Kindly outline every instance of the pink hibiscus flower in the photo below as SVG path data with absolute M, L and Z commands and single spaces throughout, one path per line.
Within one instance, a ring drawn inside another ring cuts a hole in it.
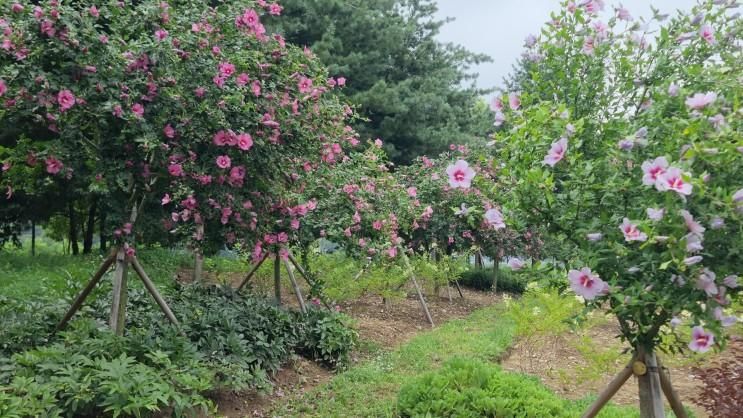
M 716 283 L 715 284 L 716 274 L 707 268 L 703 268 L 697 280 L 697 289 L 705 291 L 708 297 L 713 297 L 718 294 L 718 289 Z
M 650 186 L 655 185 L 657 181 L 659 176 L 663 174 L 667 169 L 669 165 L 668 160 L 664 157 L 658 157 L 651 161 L 647 161 L 643 162 L 641 166 L 643 173 L 643 177 L 642 181 L 644 185 Z
M 171 139 L 175 137 L 175 129 L 169 124 L 167 124 L 163 129 L 163 133 L 166 137 Z
M 453 188 L 469 188 L 473 179 L 475 176 L 475 171 L 471 168 L 469 166 L 467 162 L 463 160 L 458 160 L 453 164 L 448 166 L 446 172 L 449 178 L 449 185 Z
M 525 265 L 525 262 L 521 260 L 518 258 L 513 258 L 509 260 L 508 264 L 511 269 L 515 271 L 522 269 Z
M 312 79 L 304 77 L 301 77 L 298 83 L 298 86 L 299 92 L 305 94 L 305 93 L 309 93 L 312 91 L 312 87 L 313 83 Z
M 679 168 L 671 167 L 664 173 L 659 176 L 656 183 L 656 188 L 660 191 L 674 191 L 681 195 L 687 196 L 692 193 L 693 185 L 683 180 L 684 173 Z
M 166 30 L 160 29 L 156 31 L 155 32 L 155 37 L 158 41 L 162 41 L 168 36 L 168 32 Z
M 688 229 L 691 233 L 697 235 L 701 237 L 705 233 L 706 228 L 694 220 L 694 218 L 692 214 L 686 210 L 681 209 L 680 213 L 683 218 Z
M 231 162 L 230 158 L 226 155 L 221 155 L 216 158 L 216 163 L 218 167 L 222 169 L 226 169 L 230 167 L 231 166 Z
M 717 98 L 717 94 L 714 92 L 708 92 L 706 93 L 696 93 L 692 96 L 687 98 L 685 104 L 690 108 L 696 110 L 700 110 L 711 104 L 715 102 Z
M 707 24 L 705 24 L 700 27 L 699 34 L 707 43 L 711 45 L 715 44 L 715 33 L 714 28 Z
M 64 112 L 74 106 L 76 102 L 76 98 L 75 97 L 70 90 L 63 90 L 58 93 L 57 97 L 57 101 L 60 107 L 60 111 Z
M 54 175 L 58 173 L 62 170 L 64 166 L 62 162 L 54 157 L 55 156 L 49 156 L 45 161 L 47 174 L 48 173 Z
M 139 103 L 136 103 L 132 105 L 131 110 L 134 115 L 138 118 L 142 118 L 144 114 L 144 109 L 143 105 Z
M 628 218 L 624 218 L 622 223 L 619 227 L 622 232 L 623 232 L 626 242 L 637 241 L 643 242 L 647 240 L 647 235 L 639 230 L 637 226 L 631 222 Z
M 593 273 L 590 268 L 585 267 L 580 270 L 570 270 L 568 276 L 571 288 L 575 293 L 587 300 L 593 300 L 598 296 L 608 293 L 608 284 L 602 280 L 600 278 L 597 274 Z
M 702 326 L 696 326 L 692 328 L 692 335 L 688 347 L 693 351 L 702 353 L 707 352 L 711 348 L 714 343 L 714 336 L 712 333 L 705 331 Z
M 173 163 L 175 164 L 170 164 L 168 167 L 168 171 L 171 176 L 179 177 L 185 175 L 184 171 L 181 164 Z
M 502 229 L 506 227 L 502 213 L 498 209 L 492 208 L 486 211 L 484 215 L 484 219 L 486 224 L 491 228 L 498 230 L 498 229 Z
M 552 167 L 564 158 L 568 148 L 567 138 L 561 138 L 556 142 L 552 143 L 551 147 L 548 153 L 544 158 L 543 163 Z
M 224 78 L 228 78 L 231 76 L 235 73 L 235 65 L 228 62 L 223 62 L 218 65 L 219 75 Z
M 646 210 L 648 218 L 654 221 L 660 221 L 663 217 L 665 213 L 665 209 L 663 209 L 647 208 Z
M 242 133 L 238 135 L 237 136 L 237 146 L 242 150 L 246 151 L 250 149 L 253 145 L 253 141 L 251 135 L 247 133 Z
M 7 86 L 4 80 L 0 79 L 0 97 L 2 97 L 7 91 Z
M 514 92 L 510 93 L 508 97 L 509 99 L 509 107 L 513 110 L 518 110 L 521 104 L 520 95 L 517 93 Z

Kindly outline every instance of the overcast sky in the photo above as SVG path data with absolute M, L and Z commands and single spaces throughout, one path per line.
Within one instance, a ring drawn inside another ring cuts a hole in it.
M 556 0 L 438 0 L 440 18 L 451 17 L 457 19 L 441 28 L 440 41 L 451 42 L 462 45 L 473 52 L 484 53 L 492 57 L 494 62 L 479 66 L 476 70 L 480 74 L 478 85 L 484 88 L 500 86 L 502 78 L 507 75 L 523 50 L 523 40 L 529 33 L 538 34 L 541 27 L 549 18 L 550 12 L 559 9 L 560 2 Z M 634 17 L 642 16 L 647 17 L 651 16 L 650 5 L 666 13 L 675 13 L 676 9 L 689 10 L 698 0 L 622 0 L 616 1 L 606 0 L 607 6 L 602 15 L 605 19 L 613 10 L 612 6 L 621 2 Z

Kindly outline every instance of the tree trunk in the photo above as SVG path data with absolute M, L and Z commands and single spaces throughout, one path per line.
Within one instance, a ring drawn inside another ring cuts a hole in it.
M 194 260 L 193 283 L 201 283 L 203 270 L 204 258 L 202 253 L 200 249 L 194 249 Z
M 276 306 L 281 306 L 281 294 L 280 271 L 280 257 L 278 253 L 275 255 L 274 266 L 274 284 L 275 302 Z
M 482 269 L 483 267 L 483 258 L 481 254 L 479 253 L 478 253 L 474 255 L 474 259 L 475 267 L 479 269 Z
M 99 220 L 99 248 L 101 253 L 105 253 L 107 249 L 107 244 L 106 240 L 105 229 L 106 213 L 103 206 L 100 211 Z
M 638 380 L 639 386 L 640 412 L 642 418 L 665 418 L 662 390 L 660 380 L 659 372 L 656 357 L 654 352 L 644 353 L 644 361 L 647 370 L 644 375 L 639 376 Z M 643 358 L 641 354 L 640 358 Z
M 34 220 L 32 220 L 31 225 L 32 229 L 31 244 L 31 255 L 35 257 L 36 249 L 36 224 Z
M 498 292 L 497 291 L 497 285 L 499 273 L 499 267 L 500 259 L 496 256 L 495 255 L 493 259 L 494 277 L 493 286 L 492 288 L 494 293 Z
M 88 212 L 87 223 L 84 233 L 83 242 L 83 254 L 89 254 L 92 252 L 93 242 L 93 238 L 95 226 L 95 219 L 97 208 L 97 196 L 92 196 Z
M 72 255 L 78 255 L 79 253 L 78 238 L 77 234 L 78 228 L 75 210 L 73 202 L 69 202 L 68 205 L 69 229 L 69 238 L 71 249 Z

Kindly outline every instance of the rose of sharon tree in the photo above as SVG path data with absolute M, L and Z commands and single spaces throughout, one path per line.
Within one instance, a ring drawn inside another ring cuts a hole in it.
M 291 201 L 286 198 L 298 179 L 321 164 L 336 162 L 342 155 L 342 144 L 354 136 L 344 123 L 352 111 L 326 92 L 335 84 L 309 51 L 287 45 L 281 37 L 266 34 L 260 17 L 281 12 L 265 2 L 238 1 L 211 7 L 200 1 L 163 2 L 143 1 L 133 5 L 113 1 L 103 5 L 83 1 L 68 4 L 52 1 L 36 7 L 32 2 L 7 3 L 1 12 L 0 95 L 3 102 L 0 119 L 13 133 L 0 181 L 10 196 L 17 184 L 14 173 L 32 166 L 34 175 L 42 176 L 61 187 L 73 180 L 102 191 L 129 216 L 122 217 L 114 233 L 121 250 L 120 265 L 135 257 L 133 242 L 137 210 L 145 200 L 157 201 L 171 213 L 164 225 L 194 243 L 241 240 L 263 253 L 265 244 L 297 227 L 301 217 L 313 206 L 310 202 Z
M 495 100 L 501 112 L 496 123 L 502 126 L 495 136 L 499 158 L 512 163 L 500 175 L 510 177 L 512 195 L 509 200 L 528 222 L 542 225 L 555 236 L 571 244 L 567 278 L 573 291 L 584 298 L 588 309 L 608 309 L 619 321 L 622 338 L 635 349 L 636 358 L 655 367 L 655 349 L 705 351 L 725 344 L 725 328 L 737 321 L 728 309 L 733 298 L 741 298 L 737 278 L 743 271 L 743 176 L 743 142 L 741 132 L 741 20 L 731 14 L 726 1 L 708 2 L 669 20 L 657 13 L 653 24 L 661 27 L 653 36 L 623 8 L 602 11 L 604 2 L 590 0 L 576 4 L 569 1 L 544 29 L 528 43 L 526 72 L 518 82 L 522 92 Z M 654 367 L 640 380 L 642 416 L 663 415 L 657 384 L 671 385 Z M 625 371 L 586 416 L 592 416 L 631 373 Z M 677 343 L 661 346 L 662 340 Z M 679 403 L 673 408 L 680 415 Z

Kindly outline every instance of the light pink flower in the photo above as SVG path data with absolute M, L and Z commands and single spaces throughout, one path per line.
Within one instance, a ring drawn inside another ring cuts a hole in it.
M 659 176 L 663 174 L 667 169 L 669 167 L 669 163 L 665 157 L 657 157 L 655 160 L 643 162 L 641 166 L 643 173 L 643 177 L 642 181 L 644 185 L 650 186 L 655 185 L 657 181 Z
M 672 97 L 676 97 L 678 94 L 680 89 L 679 85 L 674 82 L 672 82 L 669 86 L 668 91 L 668 95 Z
M 216 163 L 219 168 L 224 169 L 228 168 L 231 166 L 231 162 L 230 158 L 226 155 L 221 155 L 216 158 Z
M 274 15 L 280 15 L 282 10 L 284 8 L 277 3 L 273 3 L 268 6 L 268 10 L 269 14 Z
M 0 97 L 2 97 L 7 91 L 7 86 L 4 80 L 0 79 Z
M 637 225 L 631 223 L 628 218 L 624 218 L 622 223 L 619 228 L 623 232 L 625 240 L 628 242 L 634 241 L 638 241 L 642 242 L 647 240 L 647 235 L 638 229 Z
M 701 236 L 696 234 L 690 233 L 685 236 L 684 238 L 686 242 L 686 251 L 691 253 L 703 250 L 702 240 Z
M 251 135 L 247 133 L 242 133 L 238 135 L 237 136 L 237 146 L 242 150 L 246 151 L 250 149 L 253 145 L 253 141 Z
M 299 92 L 304 94 L 306 93 L 310 93 L 312 90 L 313 80 L 309 78 L 305 77 L 301 77 L 298 83 L 298 86 Z
M 733 202 L 736 203 L 743 202 L 743 188 L 741 188 L 733 194 L 732 199 Z
M 705 233 L 706 228 L 694 220 L 694 218 L 692 214 L 686 210 L 681 209 L 679 213 L 684 219 L 686 225 L 689 231 L 693 234 L 699 235 L 700 237 Z
M 492 99 L 490 106 L 491 110 L 495 112 L 502 111 L 504 107 L 503 102 L 500 96 L 497 96 Z
M 633 18 L 628 10 L 628 9 L 625 8 L 621 6 L 620 7 L 616 9 L 617 15 L 617 17 L 621 20 L 627 21 L 631 21 L 634 19 Z
M 521 105 L 520 95 L 517 93 L 514 92 L 510 93 L 508 97 L 509 99 L 509 107 L 513 110 L 518 110 Z
M 717 98 L 717 94 L 714 92 L 709 92 L 705 93 L 696 93 L 686 99 L 685 104 L 690 108 L 696 110 L 700 110 L 711 104 L 715 102 Z
M 601 233 L 589 233 L 585 235 L 587 240 L 595 242 L 595 241 L 599 241 L 603 238 L 603 234 Z
M 74 106 L 76 102 L 76 98 L 75 97 L 70 90 L 63 90 L 58 93 L 57 97 L 57 101 L 60 107 L 60 111 L 64 112 Z
M 501 126 L 506 120 L 506 117 L 504 113 L 500 111 L 496 111 L 495 113 L 495 117 L 494 126 L 499 127 L 497 126 Z
M 473 179 L 475 176 L 475 171 L 471 168 L 469 166 L 467 162 L 463 160 L 458 160 L 453 164 L 448 166 L 446 172 L 449 178 L 449 185 L 453 188 L 469 188 Z
M 411 197 L 415 198 L 417 195 L 417 189 L 418 188 L 410 186 L 412 187 L 408 187 L 406 191 L 409 197 Z
M 728 327 L 734 325 L 737 321 L 737 317 L 733 315 L 729 316 L 724 315 L 724 311 L 723 308 L 718 306 L 714 309 L 713 314 L 716 319 L 721 322 L 722 327 Z
M 737 288 L 739 285 L 737 281 L 737 276 L 733 275 L 729 275 L 723 279 L 723 283 L 727 288 L 732 289 Z
M 715 282 L 716 274 L 712 271 L 707 268 L 703 268 L 697 280 L 697 288 L 701 290 L 705 291 L 708 297 L 713 297 L 718 294 L 718 290 L 717 286 Z
M 699 34 L 707 43 L 711 45 L 715 44 L 715 33 L 714 28 L 707 24 L 705 24 L 700 27 Z
M 486 211 L 484 215 L 485 222 L 489 227 L 497 230 L 500 229 L 504 229 L 506 226 L 504 222 L 503 215 L 498 209 L 492 208 Z
M 688 346 L 693 351 L 702 353 L 707 352 L 711 348 L 714 343 L 714 335 L 710 332 L 705 331 L 702 326 L 695 326 L 692 330 L 691 340 Z
M 169 194 L 166 193 L 161 200 L 161 205 L 166 205 L 170 203 L 171 202 L 171 198 Z
M 543 163 L 552 167 L 564 158 L 568 148 L 567 138 L 560 138 L 558 141 L 551 144 L 551 147 L 548 153 L 544 158 Z
M 511 269 L 515 271 L 522 269 L 525 265 L 525 262 L 521 260 L 518 258 L 513 258 L 509 260 L 508 264 Z
M 97 19 L 100 15 L 99 11 L 95 5 L 94 5 L 89 8 L 89 14 Z
M 687 196 L 692 193 L 693 185 L 683 180 L 684 174 L 679 168 L 671 167 L 669 169 L 658 177 L 656 184 L 656 189 L 660 191 L 674 191 L 681 195 Z
M 592 55 L 594 54 L 595 46 L 595 41 L 594 37 L 590 36 L 587 36 L 584 40 L 584 42 L 582 48 L 582 52 L 587 55 Z
M 665 213 L 665 209 L 661 208 L 662 209 L 648 208 L 646 210 L 648 218 L 654 221 L 660 221 L 663 217 Z
M 228 78 L 234 74 L 235 72 L 235 65 L 231 63 L 227 62 L 221 62 L 218 66 L 218 70 L 221 77 Z
M 608 284 L 601 279 L 598 275 L 592 272 L 590 268 L 585 267 L 580 270 L 570 270 L 568 276 L 571 288 L 575 293 L 587 300 L 593 300 L 598 296 L 608 293 Z
M 47 173 L 54 175 L 60 172 L 64 166 L 62 162 L 53 156 L 48 156 L 45 161 Z
M 704 257 L 696 255 L 698 256 L 694 256 L 688 257 L 683 260 L 684 264 L 688 266 L 697 264 L 698 263 L 702 261 L 703 258 Z

